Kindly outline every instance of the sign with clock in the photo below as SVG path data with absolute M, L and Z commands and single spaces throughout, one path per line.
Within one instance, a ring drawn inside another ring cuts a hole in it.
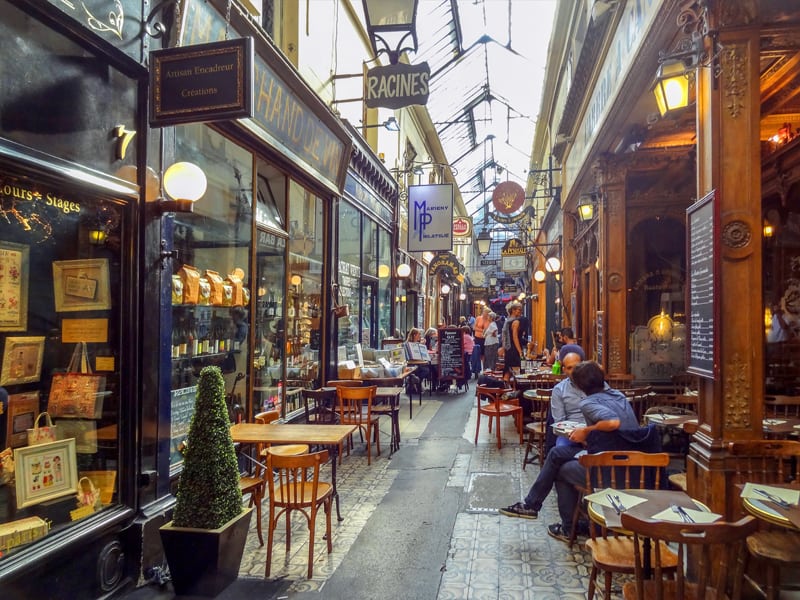
M 501 251 L 501 267 L 503 272 L 512 273 L 525 272 L 527 269 L 527 254 L 525 246 L 521 243 L 519 239 L 514 238 L 507 241 Z

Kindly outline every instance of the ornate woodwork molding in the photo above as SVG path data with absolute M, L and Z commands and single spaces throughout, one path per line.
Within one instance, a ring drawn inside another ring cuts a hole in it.
M 726 107 L 731 118 L 738 118 L 746 107 L 745 100 L 749 83 L 747 79 L 748 68 L 748 61 L 744 46 L 740 44 L 726 44 L 721 55 L 721 75 L 723 86 L 723 93 L 726 99 Z
M 622 345 L 619 337 L 614 336 L 609 339 L 608 360 L 608 372 L 621 372 L 623 369 L 621 357 L 621 349 Z
M 725 380 L 724 388 L 725 392 L 724 402 L 725 406 L 725 429 L 746 429 L 751 426 L 750 409 L 750 401 L 752 396 L 751 383 L 751 371 L 749 361 L 743 359 L 739 352 L 734 352 L 724 368 Z

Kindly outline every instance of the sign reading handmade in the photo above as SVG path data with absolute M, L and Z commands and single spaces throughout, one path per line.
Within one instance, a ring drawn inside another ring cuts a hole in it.
M 409 222 L 408 230 L 407 251 L 412 252 L 452 250 L 452 220 L 454 192 L 452 184 L 425 185 L 409 186 L 408 191 L 409 204 L 408 208 Z

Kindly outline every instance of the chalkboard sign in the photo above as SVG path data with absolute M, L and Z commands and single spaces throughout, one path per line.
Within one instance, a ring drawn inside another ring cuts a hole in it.
M 464 378 L 465 372 L 463 341 L 464 332 L 457 328 L 443 328 L 438 330 L 439 374 L 439 380 L 459 380 Z
M 187 438 L 192 416 L 194 412 L 197 386 L 189 386 L 191 387 L 182 388 L 171 391 L 171 424 L 170 447 L 170 464 L 172 469 L 183 462 L 183 456 L 180 450 L 180 445 Z
M 718 307 L 715 302 L 718 250 L 715 241 L 718 225 L 718 218 L 714 190 L 687 209 L 687 255 L 689 269 L 687 291 L 687 372 L 712 379 L 716 376 L 717 354 L 715 341 L 718 318 Z

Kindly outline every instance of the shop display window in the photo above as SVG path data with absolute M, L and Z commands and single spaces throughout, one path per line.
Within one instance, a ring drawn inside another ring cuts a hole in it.
M 123 317 L 132 310 L 122 251 L 131 244 L 127 239 L 130 196 L 114 197 L 108 188 L 96 189 L 46 176 L 34 176 L 0 165 L 0 314 L 0 530 L 0 561 L 39 540 L 119 503 L 121 424 L 128 418 L 124 408 L 133 404 L 120 383 L 120 371 L 131 358 L 121 341 L 131 335 Z
M 171 430 L 170 463 L 174 474 L 182 462 L 182 444 L 186 437 L 193 410 L 199 374 L 204 366 L 219 365 L 225 380 L 227 405 L 232 422 L 244 419 L 251 364 L 249 351 L 251 296 L 250 253 L 252 233 L 253 160 L 251 154 L 209 127 L 201 125 L 176 127 L 176 155 L 180 160 L 194 163 L 204 171 L 208 182 L 207 192 L 194 204 L 193 212 L 176 212 L 171 220 L 174 255 L 173 259 L 171 352 L 172 356 Z

